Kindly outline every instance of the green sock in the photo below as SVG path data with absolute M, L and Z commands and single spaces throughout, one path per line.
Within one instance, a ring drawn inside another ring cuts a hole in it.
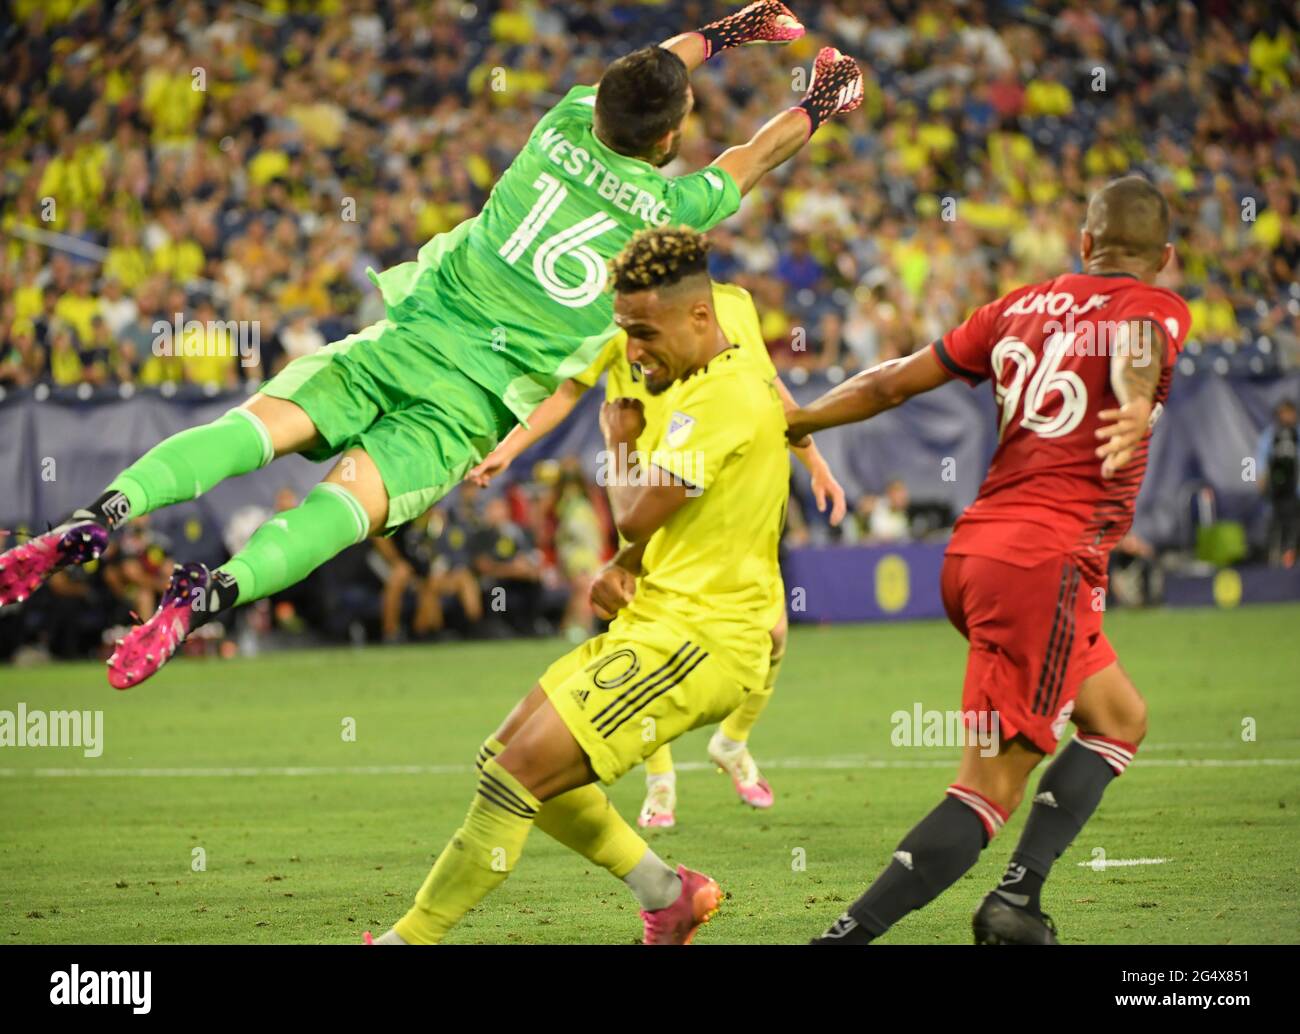
M 278 514 L 257 529 L 243 548 L 217 571 L 234 579 L 238 587 L 237 606 L 269 596 L 299 582 L 319 566 L 346 548 L 364 540 L 369 535 L 369 520 L 362 505 L 350 492 L 333 483 L 320 483 L 311 490 L 298 507 Z
M 122 491 L 130 505 L 130 517 L 137 517 L 169 505 L 194 499 L 225 479 L 259 469 L 275 457 L 269 432 L 258 418 L 245 409 L 233 409 L 211 423 L 181 431 L 161 442 L 121 473 L 108 487 L 108 491 Z

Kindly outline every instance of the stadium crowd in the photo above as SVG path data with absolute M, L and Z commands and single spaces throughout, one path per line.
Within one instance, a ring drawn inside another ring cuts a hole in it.
M 0 330 L 0 385 L 194 382 L 228 388 L 254 382 L 380 315 L 365 270 L 409 259 L 425 240 L 475 212 L 539 115 L 573 83 L 594 79 L 602 63 L 635 41 L 659 39 L 716 15 L 727 4 L 674 2 L 403 3 L 357 0 L 156 3 L 14 0 L 0 110 L 4 157 Z M 1105 178 L 1136 168 L 1159 182 L 1177 212 L 1179 259 L 1168 281 L 1191 301 L 1194 342 L 1256 374 L 1295 364 L 1300 311 L 1300 176 L 1297 5 L 1209 0 L 1166 4 L 859 0 L 803 5 L 811 36 L 789 48 L 756 48 L 705 67 L 695 78 L 697 104 L 680 168 L 703 165 L 797 88 L 816 46 L 827 40 L 860 57 L 870 76 L 863 123 L 823 126 L 808 161 L 794 163 L 748 199 L 741 214 L 717 232 L 716 276 L 745 284 L 758 300 L 769 345 L 783 366 L 855 368 L 917 348 L 1007 287 L 1071 266 L 1085 194 Z M 159 347 L 155 321 L 171 324 L 179 313 L 205 325 L 200 355 Z M 258 327 L 257 362 L 243 361 L 226 320 Z
M 384 315 L 366 272 L 410 259 L 427 239 L 475 213 L 542 113 L 574 83 L 595 81 L 604 62 L 638 44 L 663 39 L 737 5 L 708 2 L 294 0 L 153 2 L 10 0 L 0 91 L 0 394 L 36 388 L 106 390 L 194 385 L 207 391 L 246 391 L 284 366 Z M 1300 367 L 1300 4 L 1208 0 L 1161 3 L 988 0 L 794 2 L 811 34 L 788 48 L 751 48 L 707 65 L 693 77 L 696 105 L 674 173 L 702 166 L 801 91 L 816 48 L 829 42 L 860 58 L 869 84 L 862 114 L 821 128 L 806 157 L 771 176 L 714 235 L 713 273 L 754 293 L 770 351 L 788 374 L 849 372 L 922 347 L 979 305 L 1017 284 L 1073 268 L 1086 195 L 1106 179 L 1133 169 L 1157 182 L 1175 211 L 1178 257 L 1162 281 L 1187 297 L 1194 319 L 1183 368 L 1257 376 Z M 576 471 L 562 464 L 487 500 L 465 490 L 391 539 L 358 547 L 247 620 L 291 628 L 300 619 L 327 629 L 336 615 L 362 612 L 376 636 L 587 629 L 585 582 L 612 544 L 606 502 Z M 169 545 L 144 523 L 90 574 L 60 576 L 46 606 L 92 592 L 119 615 L 148 612 Z M 909 534 L 907 488 L 898 482 L 856 502 L 843 538 L 896 540 Z M 172 327 L 198 320 L 198 348 L 177 347 Z M 491 607 L 497 587 L 524 603 L 498 616 Z M 334 605 L 360 591 L 365 605 Z

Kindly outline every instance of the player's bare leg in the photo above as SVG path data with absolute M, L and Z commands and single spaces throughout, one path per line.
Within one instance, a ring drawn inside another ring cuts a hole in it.
M 482 591 L 477 576 L 467 568 L 463 568 L 451 578 L 466 621 L 472 626 L 477 624 L 483 619 Z
M 157 612 L 122 638 L 108 662 L 110 684 L 119 689 L 129 688 L 152 676 L 170 659 L 193 629 L 235 606 L 273 594 L 297 582 L 340 551 L 385 528 L 389 499 L 377 466 L 363 450 L 353 449 L 344 454 L 321 484 L 314 488 L 298 507 L 277 514 L 256 530 L 243 549 L 216 571 L 194 562 L 177 564 Z
M 1001 745 L 998 754 L 985 757 L 982 746 L 974 745 L 965 747 L 959 767 L 956 786 L 972 790 L 1004 812 L 1004 819 L 1014 812 L 1022 800 L 1029 775 L 1044 757 L 1043 753 L 1022 738 L 1017 737 Z
M 276 458 L 302 451 L 320 442 L 316 427 L 306 412 L 296 404 L 290 401 L 263 394 L 257 394 L 240 408 L 257 418 L 266 429 Z
M 441 600 L 441 576 L 431 573 L 421 580 L 418 587 L 417 607 L 412 622 L 412 631 L 417 637 L 440 631 L 446 625 Z
M 407 590 L 414 580 L 413 570 L 408 566 L 394 566 L 388 572 L 381 591 L 381 634 L 385 643 L 399 642 L 402 638 L 401 616 Z M 413 631 L 418 632 L 419 628 L 417 623 L 413 622 Z
M 689 943 L 698 927 L 715 913 L 722 895 L 713 879 L 680 866 L 674 873 L 619 816 L 597 785 L 589 760 L 539 685 L 519 702 L 496 733 L 480 749 L 477 764 L 480 774 L 478 791 L 465 822 L 453 840 L 455 851 L 445 850 L 417 896 L 415 907 L 395 927 L 372 944 L 428 943 L 439 940 L 449 927 L 509 874 L 532 825 L 621 878 L 641 903 L 646 943 Z M 486 849 L 494 863 L 488 873 L 475 858 Z
M 985 757 L 981 745 L 968 745 L 963 752 L 957 781 L 948 787 L 944 800 L 903 838 L 890 863 L 872 885 L 833 925 L 811 943 L 822 945 L 867 944 L 905 916 L 929 903 L 968 871 L 1022 799 L 1028 777 L 1044 755 L 1036 748 L 1019 737 L 1000 744 L 998 753 Z
M 1076 699 L 1072 720 L 1080 734 L 1140 745 L 1147 732 L 1147 705 L 1140 692 L 1117 661 L 1083 681 Z
M 1140 693 L 1116 661 L 1082 681 L 1072 719 L 1079 731 L 1058 753 L 1041 778 L 1027 823 L 999 886 L 984 899 L 973 920 L 977 944 L 1055 943 L 1055 927 L 1041 911 L 1041 891 L 1053 864 L 1069 846 L 1095 810 L 1109 784 L 1125 770 L 1146 733 L 1147 709 Z

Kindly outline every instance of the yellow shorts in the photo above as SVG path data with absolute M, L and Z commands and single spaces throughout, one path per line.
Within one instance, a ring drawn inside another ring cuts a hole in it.
M 594 637 L 552 664 L 538 681 L 589 759 L 601 782 L 612 783 L 659 748 L 691 729 L 721 721 L 743 701 L 748 689 L 703 645 L 660 623 L 617 621 L 607 633 Z

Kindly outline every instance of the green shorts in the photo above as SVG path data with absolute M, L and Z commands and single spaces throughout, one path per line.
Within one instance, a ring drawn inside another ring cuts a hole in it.
M 259 389 L 265 394 L 293 402 L 310 416 L 324 444 L 303 453 L 309 460 L 322 461 L 355 447 L 364 450 L 377 466 L 389 497 L 388 530 L 413 520 L 455 487 L 471 467 L 480 461 L 518 421 L 502 402 L 425 344 L 442 329 L 436 324 L 398 323 L 385 319 L 307 356 L 295 360 Z

